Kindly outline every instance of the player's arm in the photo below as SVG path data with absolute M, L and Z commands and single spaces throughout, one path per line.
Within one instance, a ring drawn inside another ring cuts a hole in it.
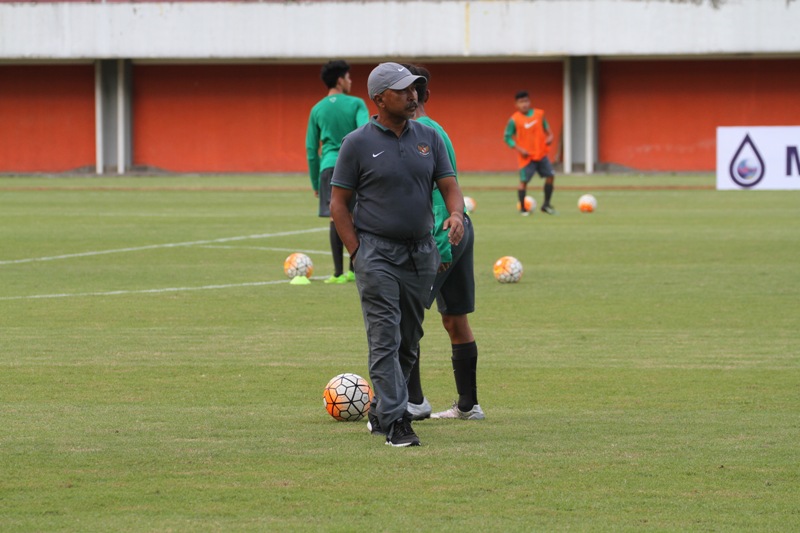
M 306 148 L 310 179 L 313 190 L 317 196 L 319 190 L 320 160 L 320 133 L 312 112 L 310 116 L 307 128 L 306 143 Z
M 330 206 L 331 217 L 334 223 L 337 232 L 354 263 L 359 244 L 358 236 L 356 232 L 352 216 L 349 210 L 349 206 L 359 182 L 358 165 L 357 158 L 352 147 L 353 143 L 349 142 L 350 134 L 343 139 L 341 150 L 336 163 L 331 181 L 332 188 Z
M 434 138 L 435 168 L 433 176 L 437 186 L 444 200 L 449 215 L 442 224 L 442 228 L 448 231 L 448 237 L 451 244 L 456 245 L 460 242 L 464 234 L 464 203 L 462 194 L 449 159 L 443 138 L 437 133 Z
M 460 242 L 464 234 L 464 205 L 463 196 L 455 176 L 453 175 L 437 180 L 437 185 L 443 197 L 445 204 L 450 215 L 443 223 L 442 228 L 448 231 L 449 240 L 451 244 L 456 245 Z
M 333 185 L 330 204 L 331 219 L 332 218 L 338 234 L 354 262 L 359 245 L 358 239 L 350 212 L 348 208 L 354 191 L 337 185 Z
M 546 139 L 546 143 L 547 145 L 551 145 L 554 139 L 554 137 L 551 130 L 548 122 L 546 118 L 543 118 L 543 129 L 547 136 Z
M 505 130 L 504 139 L 507 145 L 513 150 L 520 153 L 524 157 L 528 157 L 528 152 L 523 148 L 518 146 L 515 141 L 516 133 L 516 125 L 513 116 L 508 122 Z
M 358 128 L 369 122 L 369 113 L 366 105 L 363 100 L 359 98 L 356 113 L 356 124 Z
M 440 255 L 441 261 L 438 272 L 442 272 L 448 268 L 452 262 L 452 246 L 449 240 L 449 231 L 443 227 L 444 222 L 450 215 L 442 195 L 437 186 L 432 193 L 432 204 L 434 219 L 434 226 L 432 230 L 432 234 L 435 240 Z M 456 160 L 455 152 L 449 137 L 443 129 L 437 129 L 437 133 L 443 142 L 449 160 L 457 179 Z
M 512 117 L 508 122 L 505 129 L 504 136 L 504 141 L 510 148 L 514 149 L 516 145 L 515 139 L 516 133 L 516 126 Z

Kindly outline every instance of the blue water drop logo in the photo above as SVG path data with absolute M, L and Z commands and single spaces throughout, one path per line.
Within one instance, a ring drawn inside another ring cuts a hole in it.
M 747 188 L 752 187 L 759 183 L 764 176 L 765 172 L 765 165 L 762 157 L 748 133 L 744 139 L 732 158 L 730 165 L 729 172 L 731 178 L 736 184 Z

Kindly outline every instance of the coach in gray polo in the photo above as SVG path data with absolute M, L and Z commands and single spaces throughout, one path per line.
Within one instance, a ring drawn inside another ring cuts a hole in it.
M 369 372 L 376 398 L 369 413 L 369 427 L 372 433 L 386 435 L 386 443 L 395 446 L 414 446 L 420 444 L 406 412 L 408 398 L 406 382 L 417 355 L 416 347 L 423 334 L 422 325 L 426 301 L 440 261 L 436 245 L 431 235 L 433 224 L 431 194 L 434 183 L 438 185 L 451 216 L 443 222 L 453 244 L 457 244 L 463 235 L 463 198 L 441 138 L 432 128 L 411 120 L 417 107 L 417 95 L 413 83 L 419 78 L 397 63 L 382 63 L 373 70 L 368 79 L 368 93 L 379 111 L 366 125 L 352 132 L 344 138 L 332 179 L 331 213 L 338 233 L 353 259 L 369 347 Z M 357 202 L 351 218 L 347 205 L 355 193 Z

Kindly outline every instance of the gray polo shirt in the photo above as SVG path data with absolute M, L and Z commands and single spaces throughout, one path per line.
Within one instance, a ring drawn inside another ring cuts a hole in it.
M 442 178 L 455 175 L 442 139 L 434 129 L 410 119 L 405 129 L 399 138 L 391 131 L 378 124 L 374 115 L 368 124 L 350 133 L 344 138 L 331 182 L 333 186 L 354 190 L 357 194 L 357 202 L 354 211 L 354 224 L 356 229 L 394 240 L 420 240 L 431 232 L 434 221 L 432 213 L 431 194 L 434 182 Z

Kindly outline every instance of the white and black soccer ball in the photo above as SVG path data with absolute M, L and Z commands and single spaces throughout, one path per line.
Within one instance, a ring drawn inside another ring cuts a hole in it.
M 308 278 L 312 276 L 314 269 L 313 263 L 307 255 L 299 252 L 297 252 L 289 255 L 284 262 L 284 271 L 287 276 L 292 279 L 298 276 L 304 276 Z
M 324 406 L 329 415 L 339 421 L 357 421 L 363 418 L 369 410 L 373 394 L 369 383 L 359 375 L 352 373 L 343 373 L 332 378 L 325 387 L 323 394 Z

